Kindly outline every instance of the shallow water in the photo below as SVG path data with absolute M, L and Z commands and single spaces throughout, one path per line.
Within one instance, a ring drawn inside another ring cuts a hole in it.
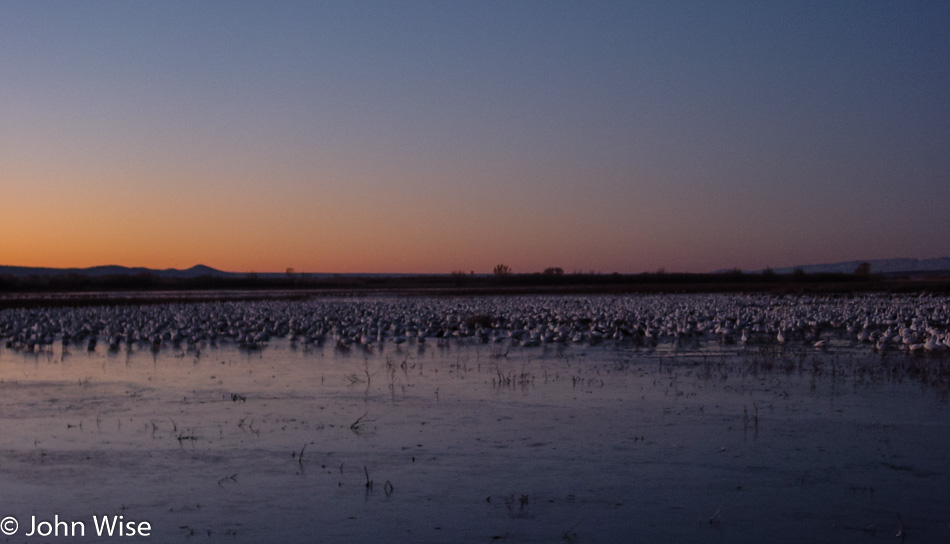
M 156 541 L 301 542 L 559 542 L 865 542 L 886 541 L 937 542 L 950 540 L 950 475 L 945 464 L 950 447 L 950 411 L 946 378 L 947 357 L 895 352 L 883 355 L 845 346 L 830 352 L 798 347 L 715 345 L 652 348 L 623 345 L 521 347 L 459 340 L 341 350 L 278 339 L 258 351 L 204 344 L 198 349 L 64 350 L 58 341 L 49 352 L 25 354 L 0 347 L 0 517 L 13 516 L 20 525 L 11 542 L 97 541 L 93 515 L 148 522 Z M 81 522 L 47 537 L 27 536 L 32 518 Z

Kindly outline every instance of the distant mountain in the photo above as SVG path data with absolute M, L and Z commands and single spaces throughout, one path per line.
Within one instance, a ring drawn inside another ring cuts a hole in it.
M 74 274 L 92 277 L 117 276 L 133 276 L 141 274 L 149 274 L 164 278 L 194 278 L 204 276 L 228 278 L 241 278 L 251 276 L 261 279 L 282 279 L 287 277 L 287 272 L 226 272 L 205 265 L 199 264 L 187 269 L 181 270 L 172 268 L 166 269 L 152 269 L 141 267 L 128 267 L 116 265 L 105 265 L 86 268 L 57 268 L 6 266 L 0 265 L 0 276 L 24 277 L 31 276 L 40 276 L 53 277 Z M 304 273 L 305 276 L 311 279 L 330 278 L 336 276 L 344 276 L 356 278 L 374 278 L 411 277 L 419 274 L 398 273 L 394 274 L 378 273 L 352 273 L 344 274 L 322 273 Z
M 0 275 L 5 275 L 17 277 L 32 276 L 56 276 L 74 274 L 96 277 L 115 275 L 127 275 L 152 274 L 161 277 L 169 277 L 190 278 L 202 276 L 216 276 L 223 277 L 241 275 L 236 273 L 224 272 L 205 265 L 197 265 L 184 270 L 180 270 L 172 268 L 162 270 L 139 267 L 127 267 L 116 265 L 105 265 L 86 268 L 59 268 L 0 266 Z
M 9 266 L 0 265 L 0 276 L 24 277 L 31 276 L 59 276 L 75 274 L 93 277 L 151 274 L 163 278 L 194 278 L 203 276 L 224 277 L 244 277 L 250 275 L 263 279 L 283 278 L 287 275 L 283 272 L 272 272 L 250 273 L 222 271 L 205 265 L 199 264 L 187 269 L 152 269 L 141 267 L 128 267 L 116 265 L 108 265 L 85 268 L 56 268 Z M 863 261 L 870 264 L 871 273 L 892 276 L 924 276 L 929 275 L 950 276 L 950 257 L 928 259 L 900 258 L 861 261 L 857 260 L 832 263 L 792 266 L 772 269 L 777 274 L 789 274 L 799 269 L 809 274 L 832 273 L 852 274 Z M 417 274 L 341 274 L 348 277 L 411 277 Z M 329 278 L 340 274 L 316 273 L 307 273 L 306 276 L 312 278 Z M 746 270 L 745 273 L 760 273 L 762 270 Z M 732 268 L 716 271 L 722 273 L 731 272 Z
M 928 259 L 901 258 L 859 261 L 847 261 L 834 263 L 807 265 L 772 269 L 777 273 L 782 274 L 792 273 L 795 269 L 800 269 L 809 274 L 820 273 L 853 273 L 861 263 L 866 262 L 870 264 L 870 270 L 872 274 L 896 275 L 904 274 L 911 275 L 921 275 L 927 273 L 936 273 L 943 272 L 950 273 L 950 257 Z

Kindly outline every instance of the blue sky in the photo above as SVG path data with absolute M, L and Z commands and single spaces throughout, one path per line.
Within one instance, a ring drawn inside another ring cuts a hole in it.
M 305 270 L 317 272 L 445 272 L 459 268 L 486 272 L 501 261 L 522 272 L 551 267 L 609 272 L 774 267 L 841 260 L 947 255 L 950 218 L 950 2 L 28 2 L 0 2 L 1 162 L 7 165 L 0 215 L 0 263 L 43 266 L 83 266 L 108 263 L 165 267 L 203 263 L 230 270 Z

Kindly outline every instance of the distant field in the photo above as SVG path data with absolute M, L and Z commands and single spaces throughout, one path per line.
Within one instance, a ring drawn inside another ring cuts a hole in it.
M 91 277 L 77 276 L 14 278 L 0 277 L 0 307 L 162 303 L 172 301 L 194 302 L 216 300 L 296 299 L 324 296 L 363 296 L 375 294 L 459 296 L 545 294 L 723 293 L 746 292 L 783 294 L 888 292 L 897 293 L 920 292 L 950 293 L 950 278 L 891 278 L 875 276 L 863 277 L 850 274 L 828 274 L 770 275 L 733 273 L 719 274 L 657 274 L 620 275 L 578 274 L 554 276 L 539 274 L 514 274 L 503 276 L 339 276 L 315 279 L 303 277 L 269 278 L 222 278 L 218 277 L 162 278 L 144 275 Z

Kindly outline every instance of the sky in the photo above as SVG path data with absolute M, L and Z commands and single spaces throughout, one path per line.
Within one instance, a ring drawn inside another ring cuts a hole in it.
M 0 0 L 0 265 L 78 267 L 109 264 L 182 269 L 199 263 L 234 272 L 445 273 L 457 270 L 488 273 L 499 263 L 523 273 L 559 266 L 567 272 L 711 271 L 730 268 L 757 269 L 851 260 L 950 256 L 950 2 L 940 1 L 518 1 L 91 1 Z

